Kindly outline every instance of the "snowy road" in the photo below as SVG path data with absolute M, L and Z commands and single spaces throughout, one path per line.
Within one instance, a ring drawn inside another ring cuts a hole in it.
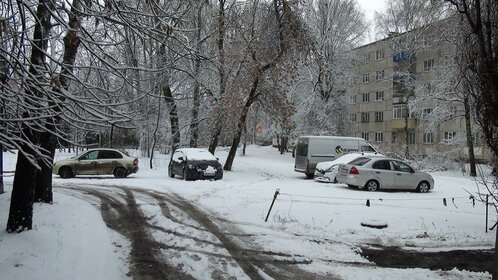
M 373 268 L 377 265 L 387 267 L 412 268 L 421 267 L 446 270 L 463 263 L 465 269 L 485 266 L 486 258 L 491 258 L 492 251 L 452 251 L 441 254 L 407 251 L 379 247 L 373 248 L 363 247 L 360 254 L 373 262 L 347 262 L 330 259 L 315 259 L 311 256 L 280 251 L 265 250 L 258 245 L 254 235 L 243 232 L 238 225 L 226 219 L 218 217 L 202 209 L 175 193 L 163 193 L 151 190 L 134 188 L 123 186 L 68 185 L 55 188 L 58 192 L 85 200 L 99 209 L 106 225 L 127 238 L 131 244 L 129 257 L 130 271 L 129 275 L 134 279 L 201 279 L 207 277 L 211 279 L 342 279 L 337 275 L 328 274 L 324 275 L 312 273 L 306 266 L 317 261 L 334 266 Z M 305 236 L 295 236 L 305 243 L 338 243 L 331 240 L 312 240 Z
M 118 232 L 130 240 L 131 244 L 130 260 L 130 272 L 133 279 L 192 279 L 192 275 L 205 275 L 207 270 L 211 279 L 229 279 L 233 277 L 240 279 L 268 279 L 268 276 L 274 279 L 338 279 L 332 275 L 319 275 L 308 272 L 295 266 L 308 264 L 313 261 L 303 255 L 292 255 L 280 252 L 265 251 L 252 242 L 252 236 L 243 232 L 234 224 L 225 219 L 218 219 L 177 195 L 117 186 L 83 186 L 56 187 L 56 191 L 81 198 L 100 208 L 104 220 L 108 227 Z M 202 265 L 190 266 L 191 261 Z M 201 268 L 201 271 L 192 271 Z

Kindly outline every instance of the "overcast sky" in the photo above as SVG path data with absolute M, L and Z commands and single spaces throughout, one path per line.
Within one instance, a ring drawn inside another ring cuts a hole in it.
M 371 42 L 375 40 L 374 27 L 374 23 L 373 21 L 375 12 L 379 12 L 383 10 L 385 5 L 385 0 L 357 0 L 357 1 L 362 8 L 367 18 L 366 20 L 370 22 L 370 29 L 368 38 L 366 42 L 364 43 L 368 43 Z
M 364 10 L 365 13 L 369 20 L 373 20 L 374 14 L 375 11 L 379 12 L 380 11 L 384 8 L 385 4 L 385 0 L 357 0 L 359 4 Z

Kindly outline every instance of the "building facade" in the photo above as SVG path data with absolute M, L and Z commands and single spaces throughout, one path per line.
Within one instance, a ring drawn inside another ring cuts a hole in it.
M 455 58 L 457 47 L 456 36 L 447 31 L 455 28 L 444 29 L 452 24 L 451 19 L 437 24 L 400 34 L 393 34 L 385 39 L 368 44 L 355 49 L 355 58 L 351 63 L 355 73 L 350 79 L 350 89 L 348 93 L 348 108 L 351 136 L 362 137 L 384 152 L 398 154 L 404 156 L 424 156 L 440 152 L 453 153 L 456 158 L 468 158 L 468 151 L 466 141 L 466 124 L 464 105 L 457 84 Z M 475 154 L 477 159 L 489 160 L 489 153 L 484 149 L 477 130 L 477 125 L 473 124 L 473 135 L 475 142 Z

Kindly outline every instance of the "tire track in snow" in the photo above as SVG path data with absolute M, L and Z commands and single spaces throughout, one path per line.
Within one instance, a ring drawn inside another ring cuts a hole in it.
M 311 260 L 305 256 L 260 250 L 250 240 L 252 235 L 244 233 L 228 220 L 220 220 L 194 205 L 190 202 L 177 194 L 163 193 L 147 190 L 130 188 L 118 186 L 107 186 L 100 188 L 93 186 L 87 187 L 64 187 L 64 189 L 91 196 L 99 198 L 102 216 L 108 227 L 117 231 L 130 239 L 132 246 L 130 254 L 130 269 L 134 279 L 193 279 L 193 277 L 182 270 L 181 266 L 174 266 L 168 263 L 164 253 L 168 255 L 177 252 L 188 252 L 194 254 L 206 255 L 210 261 L 213 258 L 228 261 L 234 261 L 250 279 L 266 279 L 270 277 L 274 279 L 338 279 L 332 275 L 322 276 L 301 269 L 295 266 L 310 264 Z M 140 209 L 140 204 L 136 203 L 138 193 L 141 199 L 158 206 L 163 217 L 184 228 L 213 235 L 217 241 L 210 241 L 189 232 L 185 233 L 172 229 L 150 224 L 149 219 Z M 200 249 L 161 242 L 153 239 L 152 232 L 159 232 L 175 237 L 169 241 L 180 240 L 192 240 L 197 244 L 201 244 Z M 230 277 L 229 273 L 222 268 L 213 270 L 211 278 L 226 279 Z M 227 253 L 208 252 L 202 249 L 205 245 L 224 249 Z M 220 266 L 219 262 L 213 261 L 213 266 Z

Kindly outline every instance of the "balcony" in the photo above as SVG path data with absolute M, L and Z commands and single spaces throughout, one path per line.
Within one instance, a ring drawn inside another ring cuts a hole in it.
M 392 103 L 395 104 L 402 104 L 406 103 L 406 97 L 402 96 L 398 96 L 394 95 L 392 99 Z
M 404 130 L 405 128 L 405 119 L 394 119 L 392 120 L 391 121 L 391 129 L 394 130 Z M 407 126 L 408 130 L 412 130 L 416 128 L 417 124 L 417 120 L 414 118 L 408 118 L 407 122 Z

